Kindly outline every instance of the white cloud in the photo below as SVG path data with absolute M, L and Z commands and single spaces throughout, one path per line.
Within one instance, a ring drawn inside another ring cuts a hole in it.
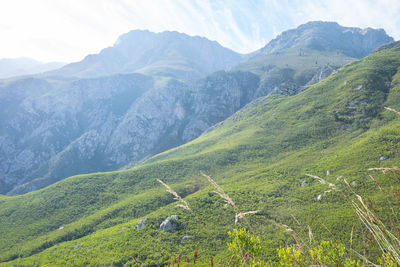
M 79 60 L 89 53 L 97 53 L 100 49 L 112 45 L 119 35 L 134 29 L 147 29 L 157 32 L 168 30 L 174 30 L 192 35 L 200 35 L 219 42 L 223 45 L 240 52 L 250 52 L 261 47 L 278 33 L 311 20 L 323 20 L 336 21 L 345 26 L 384 28 L 391 35 L 398 39 L 400 35 L 400 1 L 396 0 L 280 0 L 248 0 L 244 1 L 230 0 L 39 0 L 0 0 L 0 31 L 2 38 L 0 45 L 0 58 L 26 56 L 45 61 L 74 61 Z

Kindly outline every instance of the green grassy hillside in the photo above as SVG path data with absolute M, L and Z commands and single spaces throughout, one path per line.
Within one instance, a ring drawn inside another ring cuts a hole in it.
M 384 108 L 385 106 L 400 110 L 400 46 L 380 51 L 364 59 L 350 64 L 321 82 L 294 96 L 271 96 L 258 99 L 207 133 L 189 143 L 151 158 L 141 165 L 129 170 L 71 177 L 41 190 L 18 196 L 0 198 L 0 266 L 37 265 L 49 266 L 60 265 L 133 265 L 132 253 L 144 264 L 164 264 L 179 252 L 188 255 L 198 248 L 201 262 L 211 255 L 218 259 L 230 257 L 226 245 L 228 231 L 235 227 L 235 211 L 216 194 L 214 189 L 200 173 L 202 171 L 213 177 L 233 199 L 241 211 L 262 210 L 260 214 L 247 217 L 255 233 L 261 237 L 265 257 L 274 260 L 276 248 L 295 242 L 281 224 L 287 225 L 295 230 L 299 238 L 307 239 L 309 225 L 316 240 L 337 240 L 348 246 L 351 232 L 354 225 L 353 249 L 361 251 L 365 231 L 356 218 L 345 193 L 345 188 L 336 177 L 342 176 L 353 184 L 353 190 L 379 204 L 382 199 L 374 184 L 368 177 L 368 167 L 397 166 L 400 158 L 400 117 Z M 177 207 L 172 197 L 156 180 L 161 179 L 172 187 L 191 205 L 193 213 Z M 160 224 L 168 215 L 179 215 L 180 228 L 172 233 L 159 230 Z M 317 175 L 338 186 L 341 191 L 325 192 L 330 188 L 305 174 Z M 376 178 L 385 186 L 399 188 L 390 180 L 377 173 Z M 370 245 L 366 251 L 373 260 L 380 254 L 375 245 Z M 145 227 L 135 230 L 135 226 L 141 218 L 147 218 Z M 386 161 L 379 161 L 380 156 L 388 157 Z M 240 220 L 238 226 L 247 226 Z M 187 240 L 181 240 L 186 235 L 191 237 Z

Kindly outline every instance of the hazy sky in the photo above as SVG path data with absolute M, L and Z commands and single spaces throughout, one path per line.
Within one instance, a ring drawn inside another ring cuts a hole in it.
M 263 46 L 279 33 L 311 20 L 322 20 L 335 21 L 344 26 L 383 28 L 397 40 L 400 36 L 400 0 L 0 0 L 0 58 L 23 57 L 30 57 L 43 61 L 77 61 L 90 53 L 97 53 L 103 48 L 113 45 L 119 35 L 134 29 L 147 29 L 157 32 L 167 30 L 174 30 L 192 35 L 204 36 L 236 51 L 244 53 L 253 51 Z

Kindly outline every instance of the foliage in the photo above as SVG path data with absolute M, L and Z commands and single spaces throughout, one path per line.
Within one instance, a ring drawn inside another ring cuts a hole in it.
M 43 189 L 19 196 L 0 197 L 0 265 L 34 266 L 135 265 L 131 255 L 135 253 L 137 261 L 145 265 L 163 265 L 178 254 L 193 255 L 193 250 L 199 250 L 197 264 L 207 266 L 213 254 L 214 262 L 231 257 L 226 245 L 228 237 L 227 232 L 235 228 L 236 210 L 210 190 L 210 186 L 199 171 L 209 174 L 243 211 L 262 211 L 248 218 L 259 238 L 262 249 L 262 260 L 278 264 L 281 260 L 276 248 L 286 248 L 280 255 L 289 259 L 293 253 L 298 261 L 302 257 L 291 247 L 296 241 L 283 225 L 293 229 L 300 244 L 308 238 L 308 224 L 312 229 L 316 242 L 333 239 L 336 243 L 320 247 L 311 245 L 316 259 L 327 260 L 322 253 L 331 251 L 339 259 L 339 243 L 349 249 L 342 257 L 358 260 L 349 256 L 349 251 L 362 252 L 371 262 L 377 262 L 382 253 L 362 224 L 355 219 L 353 209 L 345 192 L 348 188 L 337 179 L 342 176 L 354 183 L 351 187 L 357 194 L 368 197 L 382 220 L 390 222 L 390 213 L 379 208 L 387 201 L 370 178 L 368 168 L 395 166 L 400 158 L 400 122 L 398 116 L 384 107 L 400 110 L 400 48 L 394 48 L 381 51 L 341 69 L 333 75 L 297 95 L 260 98 L 230 118 L 192 142 L 160 154 L 129 170 L 74 176 Z M 184 199 L 203 224 L 186 210 L 176 208 L 173 199 L 157 181 L 158 178 L 166 183 Z M 159 229 L 160 223 L 173 213 L 179 216 L 183 227 L 175 232 L 164 232 Z M 382 174 L 376 174 L 375 178 L 386 192 L 398 192 L 400 186 Z M 328 192 L 327 186 L 306 175 L 308 173 L 322 177 L 329 183 L 337 184 L 337 190 Z M 135 225 L 143 218 L 147 219 L 145 227 L 136 230 Z M 308 250 L 303 250 L 305 261 L 311 260 Z M 247 227 L 243 220 L 238 220 L 238 228 Z M 379 161 L 380 156 L 387 156 L 387 161 Z M 399 216 L 392 216 L 397 226 Z M 182 236 L 190 236 L 189 240 L 182 240 Z M 355 90 L 362 84 L 362 90 Z
M 248 258 L 251 258 L 252 266 L 259 262 L 259 258 L 262 254 L 262 250 L 260 238 L 251 234 L 249 231 L 243 228 L 233 229 L 233 231 L 228 231 L 228 235 L 230 236 L 231 242 L 227 243 L 229 251 L 233 253 L 241 262 L 246 262 Z
M 322 241 L 318 246 L 311 248 L 308 252 L 304 253 L 298 248 L 294 246 L 290 246 L 283 248 L 278 249 L 278 253 L 280 266 L 288 267 L 291 266 L 308 266 L 312 265 L 321 266 L 337 266 L 356 267 L 361 266 L 360 260 L 351 259 L 347 254 L 346 256 L 346 250 L 343 244 L 337 243 L 330 241 Z
M 307 262 L 305 257 L 303 255 L 299 249 L 296 249 L 294 245 L 293 245 L 291 246 L 290 246 L 278 249 L 279 264 L 284 267 L 297 266 L 305 266 Z

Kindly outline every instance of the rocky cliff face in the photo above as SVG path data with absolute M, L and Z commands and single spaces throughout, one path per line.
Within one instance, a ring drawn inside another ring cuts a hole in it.
M 293 95 L 303 90 L 305 86 L 322 80 L 337 68 L 355 59 L 344 55 L 346 49 L 337 51 L 342 44 L 334 43 L 330 36 L 344 36 L 355 44 L 354 51 L 368 51 L 389 39 L 381 31 L 346 28 L 330 23 L 310 23 L 283 34 L 257 53 L 251 59 L 229 72 L 220 71 L 193 82 L 197 78 L 216 70 L 224 69 L 241 60 L 240 55 L 203 38 L 171 32 L 156 34 L 145 31 L 134 31 L 122 36 L 113 47 L 105 49 L 97 55 L 88 56 L 81 62 L 70 64 L 59 70 L 39 76 L 8 81 L 0 81 L 0 178 L 0 194 L 18 194 L 44 187 L 66 177 L 77 174 L 118 169 L 196 138 L 210 127 L 230 116 L 257 97 L 272 94 Z M 151 74 L 114 74 L 134 71 Z M 328 36 L 322 30 L 326 28 L 330 29 Z M 105 75 L 110 75 L 92 78 L 75 78 Z
M 3 193 L 18 184 L 29 181 L 34 178 L 42 177 L 56 172 L 58 177 L 67 176 L 78 171 L 86 172 L 93 169 L 93 165 L 99 166 L 99 170 L 107 169 L 107 166 L 102 166 L 101 161 L 93 162 L 96 156 L 98 146 L 105 143 L 107 138 L 118 124 L 121 117 L 135 100 L 154 83 L 151 78 L 137 74 L 130 75 L 119 75 L 97 79 L 76 81 L 58 88 L 44 80 L 32 78 L 16 81 L 0 88 L 0 103 L 5 108 L 1 110 L 0 145 L 0 156 L 1 160 L 0 179 L 5 186 L 0 187 Z M 53 181 L 58 179 L 52 176 Z M 88 157 L 92 161 L 87 161 Z
M 128 163 L 138 161 L 144 158 L 194 139 L 211 126 L 231 115 L 251 100 L 257 88 L 259 79 L 255 74 L 240 72 L 227 73 L 222 71 L 211 76 L 194 85 L 190 85 L 171 79 L 160 82 L 151 77 L 139 74 L 117 75 L 99 78 L 77 80 L 58 87 L 44 80 L 33 78 L 12 82 L 0 88 L 2 105 L 8 107 L 2 110 L 1 118 L 0 151 L 1 162 L 0 171 L 1 193 L 18 194 L 40 188 L 72 175 L 77 174 L 118 169 Z

